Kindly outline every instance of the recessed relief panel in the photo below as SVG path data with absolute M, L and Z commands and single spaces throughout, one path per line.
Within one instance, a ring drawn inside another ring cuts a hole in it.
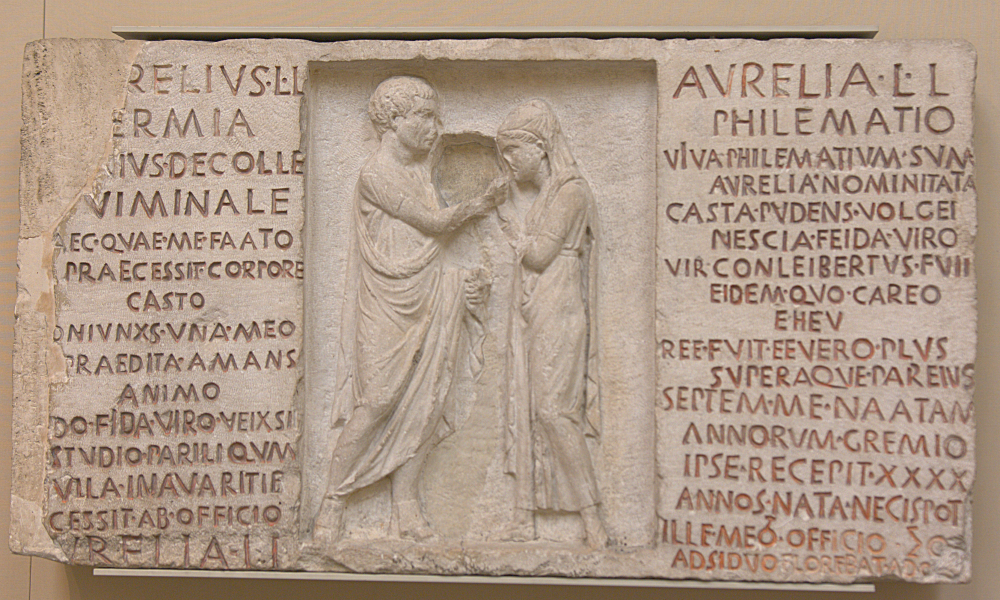
M 310 232 L 309 255 L 342 257 L 340 264 L 307 277 L 308 310 L 315 323 L 316 370 L 308 371 L 308 457 L 323 473 L 306 491 L 303 506 L 313 514 L 302 529 L 313 538 L 316 560 L 372 555 L 382 547 L 406 552 L 429 539 L 448 552 L 464 545 L 495 549 L 498 561 L 509 561 L 527 545 L 571 555 L 606 547 L 610 536 L 639 547 L 652 540 L 651 406 L 626 390 L 651 383 L 649 377 L 626 376 L 654 365 L 642 347 L 653 342 L 648 324 L 625 313 L 652 314 L 652 226 L 633 228 L 654 201 L 655 78 L 652 64 L 467 62 L 421 65 L 312 64 L 309 102 L 310 153 L 320 168 L 309 173 L 309 224 L 336 222 L 344 229 Z M 607 468 L 624 451 L 646 456 L 646 467 L 623 475 Z M 630 264 L 601 249 L 607 244 L 632 246 L 650 260 Z M 646 294 L 635 294 L 626 274 L 638 270 L 649 284 Z M 629 414 L 645 414 L 646 429 L 628 431 Z M 632 330 L 629 340 L 614 342 L 600 330 Z M 368 406 L 367 396 L 385 396 L 384 406 Z M 415 114 L 412 135 L 400 113 Z

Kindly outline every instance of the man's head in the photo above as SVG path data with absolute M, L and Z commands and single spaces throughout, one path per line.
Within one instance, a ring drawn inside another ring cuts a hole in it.
M 407 76 L 396 76 L 385 80 L 378 85 L 369 102 L 368 113 L 380 138 L 389 130 L 395 131 L 405 145 L 426 151 L 433 145 L 439 132 L 438 119 L 436 104 L 437 94 L 427 81 L 419 77 Z

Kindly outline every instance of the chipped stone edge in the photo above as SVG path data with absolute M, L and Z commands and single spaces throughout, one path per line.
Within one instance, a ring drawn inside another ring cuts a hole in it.
M 56 301 L 52 268 L 52 234 L 69 212 L 99 185 L 102 168 L 114 151 L 113 122 L 109 117 L 95 122 L 105 143 L 96 157 L 87 137 L 66 135 L 64 121 L 87 119 L 89 112 L 124 107 L 129 68 L 144 44 L 93 39 L 82 44 L 72 40 L 39 40 L 26 44 L 22 72 L 21 166 L 19 200 L 21 215 L 18 245 L 18 267 L 13 354 L 12 484 L 9 547 L 13 553 L 34 555 L 65 562 L 69 559 L 50 537 L 42 522 L 48 500 L 45 485 L 50 387 L 67 379 L 61 348 L 53 342 Z M 84 60 L 89 68 L 104 71 L 88 80 L 92 85 L 83 87 L 91 96 L 69 103 L 60 103 L 59 61 Z M 64 189 L 55 173 L 58 156 L 95 157 L 88 165 L 84 184 L 77 189 Z

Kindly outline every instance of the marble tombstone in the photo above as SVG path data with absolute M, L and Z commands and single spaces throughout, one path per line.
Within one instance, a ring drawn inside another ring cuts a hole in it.
M 920 582 L 956 582 L 970 579 L 974 457 L 975 267 L 976 203 L 972 118 L 975 54 L 964 42 L 590 40 L 371 42 L 232 41 L 223 43 L 43 40 L 25 51 L 14 379 L 12 550 L 74 564 L 114 567 L 843 582 L 889 578 Z

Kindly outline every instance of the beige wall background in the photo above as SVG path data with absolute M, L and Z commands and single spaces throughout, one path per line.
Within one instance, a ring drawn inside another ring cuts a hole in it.
M 609 2 L 605 0 L 493 0 L 481 3 L 467 0 L 217 0 L 0 0 L 0 303 L 0 536 L 8 537 L 11 450 L 11 357 L 16 269 L 21 58 L 25 42 L 43 37 L 112 38 L 111 26 L 398 26 L 732 26 L 879 25 L 878 39 L 961 38 L 970 41 L 979 52 L 975 141 L 979 198 L 977 255 L 980 319 L 977 373 L 978 473 L 975 489 L 973 584 L 963 585 L 878 584 L 876 594 L 857 595 L 840 592 L 763 592 L 525 585 L 288 581 L 94 577 L 89 568 L 69 567 L 42 559 L 11 555 L 4 543 L 0 549 L 0 597 L 14 600 L 210 598 L 222 600 L 388 597 L 464 599 L 520 598 L 627 599 L 680 598 L 698 600 L 806 600 L 837 597 L 920 600 L 957 599 L 995 600 L 1000 597 L 1000 448 L 992 439 L 1000 427 L 1000 261 L 1000 125 L 1000 1 L 984 0 L 726 0 Z

